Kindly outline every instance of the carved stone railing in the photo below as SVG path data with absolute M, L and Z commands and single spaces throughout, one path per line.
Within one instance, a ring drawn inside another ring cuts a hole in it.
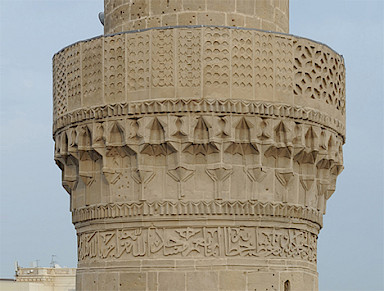
M 345 75 L 343 58 L 325 45 L 309 40 L 285 34 L 263 32 L 258 30 L 221 27 L 196 27 L 194 28 L 173 28 L 151 29 L 135 33 L 130 32 L 109 36 L 103 36 L 74 44 L 57 53 L 54 58 L 54 120 L 80 109 L 109 104 L 159 99 L 238 99 L 253 101 L 264 101 L 268 95 L 268 102 L 310 108 L 324 112 L 344 125 L 345 121 Z M 344 129 L 339 130 L 344 136 Z

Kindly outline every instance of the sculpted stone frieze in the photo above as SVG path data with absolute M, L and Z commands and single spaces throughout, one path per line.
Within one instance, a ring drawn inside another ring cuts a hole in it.
M 85 263 L 94 259 L 113 260 L 123 260 L 137 258 L 191 258 L 200 257 L 205 258 L 238 257 L 285 258 L 298 259 L 315 263 L 317 251 L 317 235 L 302 230 L 255 227 L 197 227 L 175 228 L 164 228 L 148 227 L 150 228 L 120 229 L 82 233 L 78 234 L 78 255 L 79 261 Z
M 334 192 L 336 178 L 342 169 L 342 137 L 333 131 L 305 121 L 298 122 L 291 119 L 261 117 L 252 115 L 225 114 L 227 116 L 188 113 L 181 115 L 172 114 L 140 115 L 136 117 L 122 116 L 118 119 L 90 123 L 86 121 L 57 132 L 55 158 L 64 171 L 63 183 L 69 193 L 73 193 L 73 209 L 80 208 L 91 203 L 87 200 L 91 194 L 93 203 L 123 202 L 128 200 L 179 199 L 256 200 L 264 202 L 270 201 L 296 204 L 312 208 L 324 213 L 326 201 Z

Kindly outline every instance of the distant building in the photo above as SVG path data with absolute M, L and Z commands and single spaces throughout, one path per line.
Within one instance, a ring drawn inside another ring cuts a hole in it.
M 22 268 L 17 265 L 15 279 L 0 279 L 0 290 L 5 291 L 71 291 L 75 291 L 76 272 L 76 268 L 63 268 L 56 264 L 55 266 L 50 268 L 40 267 Z

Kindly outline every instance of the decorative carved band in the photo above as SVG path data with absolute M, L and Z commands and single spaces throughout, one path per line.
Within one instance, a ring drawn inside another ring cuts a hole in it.
M 345 71 L 343 58 L 325 45 L 310 40 L 288 35 L 255 30 L 221 27 L 197 27 L 175 28 L 166 27 L 157 29 L 99 37 L 74 44 L 57 53 L 53 60 L 53 71 L 54 119 L 74 110 L 91 106 L 141 100 L 153 100 L 165 98 L 241 99 L 271 101 L 312 108 L 321 111 L 325 111 L 341 122 L 345 122 Z
M 55 133 L 64 127 L 80 122 L 90 120 L 98 120 L 115 117 L 141 115 L 168 113 L 208 113 L 227 114 L 231 113 L 236 114 L 247 114 L 271 117 L 286 117 L 299 120 L 304 120 L 324 126 L 334 130 L 344 138 L 345 136 L 345 125 L 337 119 L 313 109 L 285 104 L 238 100 L 223 100 L 201 99 L 182 99 L 172 100 L 168 99 L 166 100 L 155 100 L 138 102 L 120 103 L 89 108 L 83 108 L 61 116 L 54 121 L 53 132 Z
M 196 216 L 201 215 L 210 217 L 227 215 L 236 216 L 266 216 L 295 218 L 308 220 L 322 226 L 322 213 L 312 208 L 289 204 L 253 201 L 164 201 L 146 202 L 140 202 L 101 204 L 80 208 L 73 211 L 72 217 L 73 223 L 76 223 L 100 219 L 109 219 L 125 217 L 143 217 L 147 216 L 160 217 L 167 217 L 179 215 L 182 216 Z
M 114 261 L 145 258 L 149 259 L 168 258 L 226 258 L 233 257 L 258 258 L 289 258 L 303 260 L 315 263 L 317 252 L 317 236 L 309 232 L 296 229 L 291 229 L 256 227 L 227 227 L 198 227 L 176 228 L 158 228 L 154 227 L 144 228 L 132 228 L 98 231 L 78 234 L 78 256 L 79 262 L 84 263 L 95 260 L 110 260 Z

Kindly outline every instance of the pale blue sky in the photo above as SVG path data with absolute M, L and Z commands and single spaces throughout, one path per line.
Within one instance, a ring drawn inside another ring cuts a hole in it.
M 51 254 L 57 255 L 58 264 L 74 267 L 76 263 L 76 237 L 69 210 L 69 196 L 61 187 L 61 174 L 53 160 L 53 142 L 51 136 L 52 108 L 52 70 L 51 58 L 55 52 L 74 42 L 102 34 L 103 29 L 97 17 L 98 12 L 103 11 L 103 0 L 82 1 L 58 0 L 32 1 L 0 0 L 0 92 L 1 96 L 0 113 L 1 146 L 0 199 L 0 278 L 13 277 L 13 261 L 18 260 L 21 265 L 28 266 L 31 261 L 39 259 L 41 265 L 49 266 Z M 318 250 L 318 265 L 320 290 L 384 290 L 383 275 L 383 239 L 384 235 L 383 198 L 384 194 L 383 151 L 383 90 L 384 76 L 383 71 L 384 1 L 322 0 L 290 0 L 290 33 L 325 43 L 344 56 L 347 69 L 347 142 L 344 148 L 345 170 L 338 179 L 336 192 L 328 202 L 327 213 L 324 218 L 324 229 L 320 232 Z

